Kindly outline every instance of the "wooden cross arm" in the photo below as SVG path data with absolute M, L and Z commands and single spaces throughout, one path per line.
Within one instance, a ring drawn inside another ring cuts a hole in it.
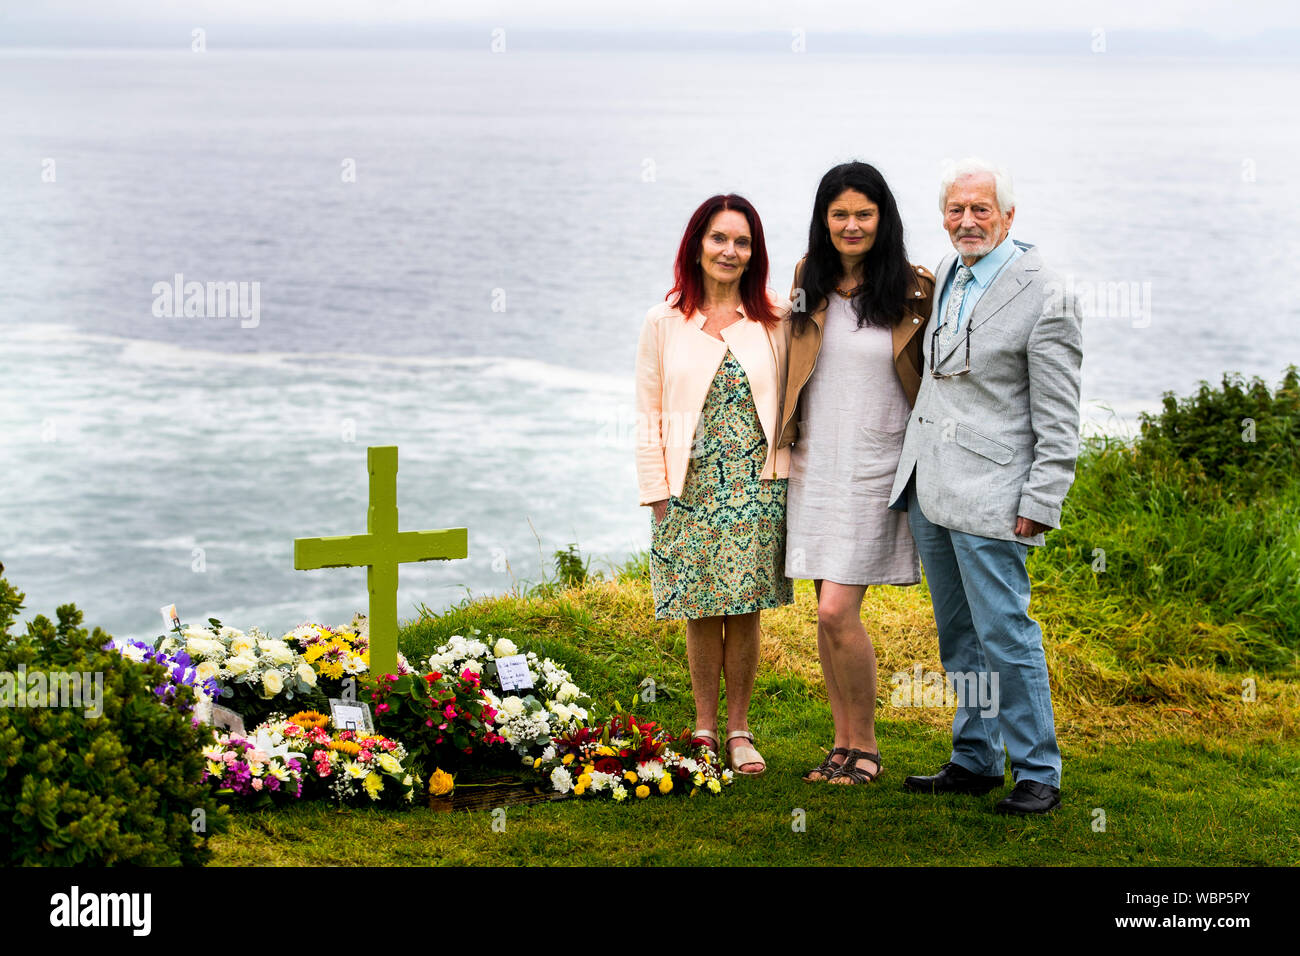
M 294 567 L 299 570 L 351 566 L 371 566 L 383 563 L 405 563 L 418 561 L 463 559 L 468 556 L 467 528 L 401 532 L 383 544 L 373 535 L 360 535 L 299 538 L 294 540 Z

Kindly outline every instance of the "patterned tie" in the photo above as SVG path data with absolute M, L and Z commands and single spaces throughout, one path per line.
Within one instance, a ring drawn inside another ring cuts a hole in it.
M 973 277 L 972 269 L 959 263 L 955 281 L 950 292 L 942 326 L 939 335 L 940 354 L 945 354 L 959 336 L 958 321 L 966 291 Z

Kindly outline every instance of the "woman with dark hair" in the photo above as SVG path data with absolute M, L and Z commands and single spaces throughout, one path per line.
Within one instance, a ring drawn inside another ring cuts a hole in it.
M 675 283 L 666 300 L 648 310 L 640 336 L 637 359 L 637 469 L 640 504 L 652 507 L 651 575 L 656 619 L 686 619 L 687 652 L 696 711 L 694 743 L 718 753 L 719 678 L 725 672 L 727 692 L 727 759 L 736 773 L 757 774 L 766 769 L 748 726 L 748 710 L 759 657 L 759 610 L 793 602 L 793 584 L 784 574 L 786 480 L 790 450 L 777 448 L 786 363 L 789 304 L 767 289 L 768 262 L 761 222 L 751 204 L 735 194 L 707 199 L 692 215 L 680 244 L 675 265 Z
M 889 511 L 888 499 L 909 416 L 921 382 L 923 330 L 929 318 L 934 284 L 932 273 L 907 261 L 901 220 L 894 197 L 880 173 L 868 164 L 852 162 L 833 167 L 822 179 L 816 192 L 807 252 L 795 270 L 788 375 L 779 448 L 791 447 L 787 519 L 787 575 L 814 581 L 818 604 L 818 648 L 835 727 L 833 750 L 803 779 L 844 784 L 872 782 L 882 771 L 874 724 L 877 685 L 875 650 L 859 615 L 867 586 L 875 584 L 909 585 L 920 582 L 919 561 L 904 512 Z

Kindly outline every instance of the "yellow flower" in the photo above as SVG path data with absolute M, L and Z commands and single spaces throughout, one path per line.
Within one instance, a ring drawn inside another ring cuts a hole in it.
M 705 780 L 703 773 L 697 771 L 694 775 L 693 779 L 696 786 L 701 786 L 704 784 Z
M 368 792 L 372 799 L 377 799 L 378 794 L 382 791 L 384 785 L 382 775 L 375 773 L 371 773 L 363 780 L 363 785 Z
M 452 792 L 454 788 L 454 780 L 450 774 L 438 768 L 431 774 L 429 784 L 429 793 L 434 796 L 441 796 Z
M 636 797 L 641 798 L 645 798 L 649 796 L 650 790 L 648 786 L 644 785 L 641 785 L 636 788 L 635 793 Z
M 694 797 L 699 793 L 699 788 L 695 786 L 691 791 L 689 795 L 690 797 Z
M 542 763 L 542 759 L 543 758 L 539 757 L 534 760 L 533 765 L 533 769 L 538 769 Z
M 613 749 L 607 746 L 602 746 L 597 749 L 596 754 L 599 756 L 614 756 L 615 752 Z
M 625 780 L 632 783 L 636 783 L 638 780 L 637 774 L 633 771 L 630 770 L 625 772 L 623 776 Z
M 660 779 L 659 786 L 659 790 L 661 794 L 668 794 L 672 789 L 673 785 L 671 775 L 666 774 Z
M 581 796 L 585 792 L 586 788 L 586 783 L 581 782 L 582 778 L 580 778 L 580 782 L 574 787 L 573 792 L 575 796 Z
M 577 784 L 585 788 L 590 785 L 592 781 L 592 778 L 589 773 L 583 773 L 578 777 Z
M 574 754 L 566 754 L 562 759 L 562 764 L 566 766 L 570 765 L 574 759 Z
M 595 769 L 593 764 L 586 764 L 583 769 L 583 773 L 588 774 L 593 773 Z

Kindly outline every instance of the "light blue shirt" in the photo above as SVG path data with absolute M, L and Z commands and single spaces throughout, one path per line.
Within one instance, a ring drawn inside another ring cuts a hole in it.
M 1024 253 L 1008 235 L 1001 243 L 971 266 L 972 280 L 967 286 L 957 321 L 957 331 L 971 314 L 980 298 L 1006 265 Z M 939 324 L 944 325 L 949 295 L 961 259 L 959 255 L 945 281 L 938 312 Z

